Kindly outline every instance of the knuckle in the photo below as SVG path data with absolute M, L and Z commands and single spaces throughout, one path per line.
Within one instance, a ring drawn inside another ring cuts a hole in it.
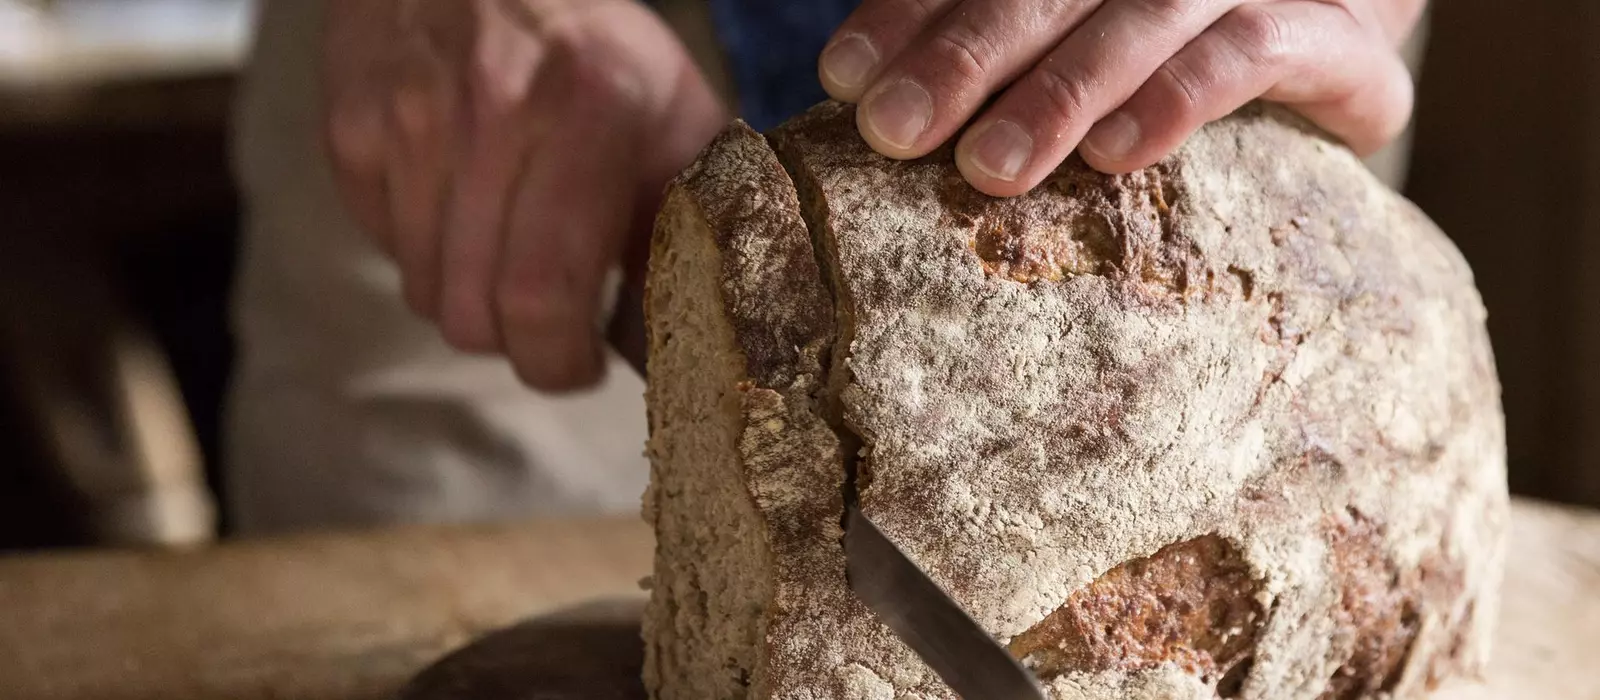
M 1280 16 L 1269 9 L 1257 4 L 1244 4 L 1229 12 L 1224 22 L 1219 25 L 1222 35 L 1233 45 L 1234 49 L 1257 65 L 1278 65 L 1285 61 L 1290 53 L 1288 29 Z
M 370 105 L 354 100 L 340 100 L 330 106 L 322 123 L 325 140 L 333 158 L 348 168 L 362 169 L 381 157 L 381 152 L 376 146 L 383 138 L 374 132 L 382 129 L 382 121 Z
M 852 13 L 838 29 L 834 35 L 839 36 L 850 33 L 864 33 L 876 41 L 900 36 L 909 28 L 920 28 L 938 15 L 944 0 L 866 0 L 861 2 L 859 11 Z M 914 36 L 906 35 L 903 40 L 911 40 Z
M 647 91 L 644 81 L 637 71 L 630 67 L 613 62 L 588 64 L 575 75 L 576 85 L 582 95 L 587 95 L 599 105 L 618 108 L 643 104 Z
M 1157 93 L 1163 116 L 1179 121 L 1189 121 L 1201 110 L 1209 81 L 1203 72 L 1199 70 L 1189 61 L 1179 56 L 1161 66 L 1153 76 L 1151 82 Z
M 464 74 L 463 81 L 482 108 L 498 112 L 512 110 L 528 97 L 547 57 L 576 52 L 569 45 L 572 33 L 562 28 L 533 30 L 522 27 L 513 22 L 491 22 L 481 29 L 481 34 L 452 67 L 452 71 Z
M 893 18 L 897 21 L 906 21 L 919 22 L 933 16 L 938 10 L 941 4 L 940 0 L 890 0 L 879 5 L 884 16 Z
M 594 42 L 586 42 L 583 48 L 562 53 L 556 64 L 564 74 L 562 78 L 571 97 L 605 108 L 624 108 L 640 105 L 648 94 L 646 79 L 640 66 L 626 59 L 626 53 L 619 49 Z
M 1155 19 L 1161 26 L 1176 26 L 1188 24 L 1190 19 L 1210 4 L 1210 0 L 1134 0 L 1137 9 L 1145 15 Z
M 981 84 L 991 72 L 993 66 L 999 55 L 998 47 L 981 32 L 967 27 L 952 27 L 935 35 L 930 41 L 929 52 L 937 63 L 936 71 L 955 76 L 967 84 Z
M 436 92 L 430 85 L 422 83 L 409 83 L 398 88 L 392 98 L 392 110 L 400 132 L 404 136 L 413 140 L 422 140 L 434 134 L 440 127 L 435 107 L 437 101 Z
M 649 67 L 640 64 L 635 47 L 620 43 L 613 33 L 603 27 L 595 28 L 596 21 L 573 21 L 550 27 L 546 42 L 553 69 L 561 70 L 569 88 L 577 94 L 609 104 L 623 104 L 640 99 L 645 93 L 646 71 Z
M 585 23 L 569 19 L 565 21 L 552 21 L 541 26 L 538 33 L 538 40 L 550 55 L 560 57 L 580 56 L 589 51 L 595 43 L 593 36 Z
M 1078 118 L 1087 111 L 1092 99 L 1092 93 L 1089 81 L 1079 76 L 1067 74 L 1060 71 L 1055 64 L 1051 63 L 1043 65 L 1032 74 L 1032 86 L 1047 102 L 1055 118 L 1064 120 Z

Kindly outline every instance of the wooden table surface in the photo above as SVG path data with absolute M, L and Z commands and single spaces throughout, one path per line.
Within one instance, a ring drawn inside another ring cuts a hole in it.
M 647 527 L 631 519 L 537 522 L 496 528 L 403 530 L 237 543 L 182 553 L 74 553 L 0 559 L 0 697 L 11 699 L 198 699 L 353 700 L 388 697 L 411 675 L 447 651 L 489 630 L 535 615 L 595 599 L 639 597 L 638 580 L 650 570 L 651 542 Z M 1523 501 L 1517 505 L 1497 658 L 1487 686 L 1453 690 L 1441 700 L 1600 700 L 1593 660 L 1600 654 L 1600 514 Z

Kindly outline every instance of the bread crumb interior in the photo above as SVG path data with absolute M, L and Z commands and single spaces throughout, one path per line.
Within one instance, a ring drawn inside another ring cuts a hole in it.
M 646 499 L 646 515 L 658 536 L 651 612 L 644 636 L 655 648 L 645 675 L 653 696 L 666 700 L 740 699 L 748 697 L 764 644 L 767 603 L 772 597 L 764 526 L 747 487 L 737 445 L 743 425 L 739 385 L 745 378 L 745 359 L 740 352 L 721 297 L 722 262 L 713 233 L 687 198 L 668 203 L 664 245 L 657 247 L 648 308 L 651 330 L 648 400 L 650 406 L 652 485 Z

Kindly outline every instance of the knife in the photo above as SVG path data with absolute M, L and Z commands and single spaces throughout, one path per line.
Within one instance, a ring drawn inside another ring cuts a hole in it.
M 848 505 L 844 541 L 848 581 L 855 594 L 963 700 L 1048 700 L 1038 682 L 1028 670 L 976 622 L 872 523 L 856 504 Z

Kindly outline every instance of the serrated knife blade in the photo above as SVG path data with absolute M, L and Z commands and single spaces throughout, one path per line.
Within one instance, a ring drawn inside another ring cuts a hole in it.
M 847 509 L 844 540 L 849 584 L 857 596 L 964 700 L 1049 700 L 1033 675 L 959 606 L 919 567 L 913 562 L 853 503 Z

